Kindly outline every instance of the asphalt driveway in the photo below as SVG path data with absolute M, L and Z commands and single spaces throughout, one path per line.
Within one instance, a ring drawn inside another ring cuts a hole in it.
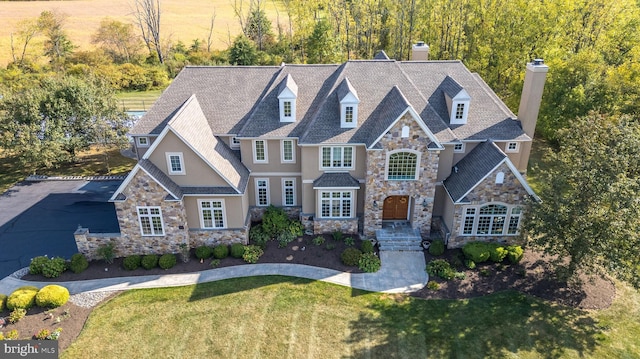
M 72 181 L 57 181 L 23 182 L 16 185 L 0 196 L 0 279 L 19 269 L 29 265 L 31 258 L 42 255 L 68 257 L 77 252 L 73 233 L 79 225 L 89 228 L 94 233 L 107 233 L 120 232 L 113 203 L 106 202 L 122 181 L 94 181 L 74 180 Z

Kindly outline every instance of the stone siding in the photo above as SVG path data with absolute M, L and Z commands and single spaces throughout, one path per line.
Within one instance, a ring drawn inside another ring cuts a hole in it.
M 264 214 L 268 206 L 262 207 L 264 206 L 253 206 L 249 209 L 251 221 L 254 222 L 261 221 Z M 277 207 L 283 209 L 290 219 L 296 219 L 296 220 L 300 218 L 301 208 L 300 206 L 287 206 L 283 207 Z
M 529 194 L 508 166 L 507 164 L 502 164 L 466 196 L 471 201 L 470 205 L 483 205 L 492 203 L 496 203 L 508 205 L 524 205 Z M 517 242 L 520 238 L 518 235 L 468 236 L 464 236 L 460 235 L 464 214 L 464 209 L 470 204 L 456 204 L 454 207 L 454 217 L 453 228 L 451 228 L 451 236 L 448 243 L 448 248 L 459 248 L 468 242 L 473 241 L 495 242 L 512 244 Z M 504 172 L 504 180 L 502 184 L 496 184 L 495 179 L 498 172 Z
M 221 244 L 230 245 L 234 243 L 248 244 L 248 228 L 239 228 L 237 229 L 209 230 L 201 229 L 189 231 L 190 243 L 190 248 L 195 248 L 204 245 L 212 247 Z
M 418 228 L 423 236 L 428 236 L 430 232 L 431 221 L 434 199 L 439 157 L 439 151 L 429 151 L 428 147 L 431 141 L 426 134 L 410 114 L 405 114 L 382 138 L 379 143 L 384 150 L 367 150 L 367 161 L 366 186 L 364 205 L 364 235 L 369 238 L 374 237 L 376 229 L 382 229 L 383 202 L 386 197 L 394 195 L 410 196 L 413 206 L 410 210 L 410 222 L 413 228 Z M 385 169 L 388 151 L 401 150 L 401 148 L 421 152 L 417 180 L 385 180 Z M 409 137 L 403 139 L 401 135 L 403 126 L 409 126 Z
M 122 238 L 120 233 L 90 233 L 88 228 L 79 227 L 74 234 L 75 241 L 78 249 L 78 252 L 84 255 L 90 260 L 94 260 L 99 259 L 97 252 L 99 248 L 112 243 L 114 246 L 114 251 L 117 257 L 120 257 L 128 255 L 122 246 Z
M 315 219 L 313 222 L 313 228 L 314 234 L 332 233 L 336 231 L 339 231 L 346 234 L 358 234 L 358 218 L 353 218 L 351 219 Z

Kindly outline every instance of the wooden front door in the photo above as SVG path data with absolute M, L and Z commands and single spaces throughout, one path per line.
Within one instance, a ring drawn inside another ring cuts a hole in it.
M 409 196 L 389 196 L 384 200 L 383 209 L 383 220 L 406 220 L 408 214 Z

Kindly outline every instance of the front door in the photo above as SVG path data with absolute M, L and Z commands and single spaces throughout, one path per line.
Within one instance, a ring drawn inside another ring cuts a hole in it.
M 384 200 L 383 209 L 383 220 L 406 220 L 408 215 L 409 196 L 389 196 Z

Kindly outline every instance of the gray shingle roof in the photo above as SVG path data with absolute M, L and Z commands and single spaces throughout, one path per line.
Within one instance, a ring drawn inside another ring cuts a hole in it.
M 169 191 L 169 196 L 165 199 L 172 200 L 178 200 L 183 197 L 183 193 L 180 187 L 173 181 L 163 172 L 150 161 L 146 159 L 141 159 L 138 163 L 142 168 L 160 184 Z
M 377 52 L 374 57 L 374 60 L 388 60 L 390 59 L 384 50 L 381 50 Z
M 344 172 L 338 173 L 325 173 L 321 175 L 321 176 L 314 180 L 313 185 L 314 188 L 360 188 L 360 183 L 348 173 Z
M 443 183 L 454 202 L 460 201 L 474 186 L 492 170 L 508 157 L 492 142 L 487 141 L 479 144 L 468 154 L 453 167 L 458 169 L 454 169 L 451 174 Z
M 215 195 L 218 194 L 222 195 L 227 194 L 237 194 L 236 190 L 231 187 L 224 187 L 215 186 L 211 187 L 181 187 L 181 189 L 185 195 L 192 195 L 211 194 Z
M 207 122 L 215 135 L 227 134 L 247 138 L 259 137 L 270 138 L 297 137 L 301 144 L 334 143 L 363 143 L 368 137 L 357 132 L 371 120 L 387 121 L 379 112 L 386 109 L 381 104 L 392 105 L 394 110 L 387 110 L 390 116 L 397 113 L 397 104 L 387 97 L 391 94 L 397 100 L 394 87 L 405 97 L 404 101 L 412 106 L 440 142 L 449 142 L 457 140 L 521 140 L 528 139 L 514 115 L 477 74 L 471 73 L 460 61 L 414 61 L 400 62 L 377 56 L 378 60 L 350 61 L 340 65 L 289 65 L 262 67 L 187 67 L 182 71 L 149 111 L 132 129 L 131 134 L 159 134 L 177 110 L 191 95 L 195 94 Z M 347 78 L 359 97 L 358 114 L 358 128 L 340 129 L 339 85 Z M 447 126 L 448 112 L 444 94 L 454 91 L 461 87 L 471 96 L 468 124 Z M 293 80 L 298 88 L 296 103 L 296 122 L 282 124 L 279 119 L 278 95 L 284 85 Z M 385 126 L 375 126 L 376 131 Z
M 201 108 L 198 100 L 194 94 L 184 104 L 168 123 L 168 126 L 197 152 L 213 168 L 234 187 L 238 189 L 238 192 L 243 192 L 247 185 L 249 176 L 249 171 L 241 162 L 235 154 L 224 142 L 219 140 L 213 133 Z

